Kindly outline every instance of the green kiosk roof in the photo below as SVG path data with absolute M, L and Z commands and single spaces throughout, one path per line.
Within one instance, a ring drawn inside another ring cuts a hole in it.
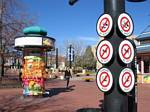
M 32 35 L 32 34 L 46 36 L 47 35 L 47 31 L 43 29 L 38 26 L 30 26 L 32 27 L 28 27 L 23 29 L 23 33 L 26 35 Z

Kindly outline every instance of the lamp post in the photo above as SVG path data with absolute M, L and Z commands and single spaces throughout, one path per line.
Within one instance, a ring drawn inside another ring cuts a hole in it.
M 69 67 L 71 70 L 72 66 L 72 62 L 74 61 L 74 47 L 70 44 L 68 48 L 67 46 L 67 60 L 69 63 Z
M 56 48 L 56 69 L 58 69 L 58 48 Z

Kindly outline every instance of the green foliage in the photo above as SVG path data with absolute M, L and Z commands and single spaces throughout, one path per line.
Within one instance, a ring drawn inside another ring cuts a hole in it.
M 93 54 L 91 46 L 88 46 L 85 51 L 84 55 L 83 56 L 83 67 L 87 69 L 91 70 L 96 68 L 96 59 L 94 58 L 94 54 Z

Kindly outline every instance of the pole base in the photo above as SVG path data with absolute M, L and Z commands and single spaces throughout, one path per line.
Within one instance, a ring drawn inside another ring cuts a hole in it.
M 104 112 L 99 108 L 83 108 L 76 111 L 77 112 Z

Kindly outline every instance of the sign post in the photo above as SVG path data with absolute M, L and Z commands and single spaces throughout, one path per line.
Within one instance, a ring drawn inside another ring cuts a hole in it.
M 109 70 L 112 71 L 112 76 L 113 74 L 114 80 L 113 86 L 111 90 L 111 91 L 104 93 L 104 112 L 128 112 L 128 95 L 127 97 L 126 93 L 120 91 L 122 90 L 118 89 L 118 81 L 121 70 L 125 67 L 126 67 L 126 65 L 122 65 L 121 67 L 120 63 L 117 58 L 118 56 L 116 52 L 114 55 L 114 58 L 112 64 L 108 65 L 106 65 Z M 114 51 L 117 51 L 121 42 L 123 41 L 123 38 L 120 37 L 117 24 L 118 19 L 119 15 L 125 12 L 125 0 L 104 0 L 104 12 L 105 14 L 109 14 L 112 18 L 114 22 L 113 25 L 113 30 L 109 36 L 108 38 L 105 38 L 113 45 Z M 112 102 L 113 100 L 113 104 Z
M 125 12 L 125 0 L 104 0 L 104 13 L 98 20 L 96 29 L 99 36 L 104 37 L 104 38 L 103 42 L 100 42 L 96 50 L 96 54 L 98 61 L 104 65 L 104 67 L 98 70 L 96 78 L 97 84 L 100 90 L 104 92 L 104 112 L 136 112 L 135 105 L 135 79 L 136 81 L 135 75 L 136 75 L 135 71 L 136 71 L 134 66 L 129 67 L 132 69 L 127 68 L 127 65 L 134 63 L 135 55 L 135 47 L 133 47 L 133 44 L 129 42 L 130 41 L 123 39 L 133 34 L 133 23 L 131 17 L 127 14 Z M 145 0 L 128 0 L 126 1 L 133 2 L 138 2 L 147 1 Z M 70 1 L 73 5 L 74 3 L 79 0 L 70 0 Z M 130 93 L 131 97 L 128 96 Z M 118 51 L 118 53 L 115 52 Z

